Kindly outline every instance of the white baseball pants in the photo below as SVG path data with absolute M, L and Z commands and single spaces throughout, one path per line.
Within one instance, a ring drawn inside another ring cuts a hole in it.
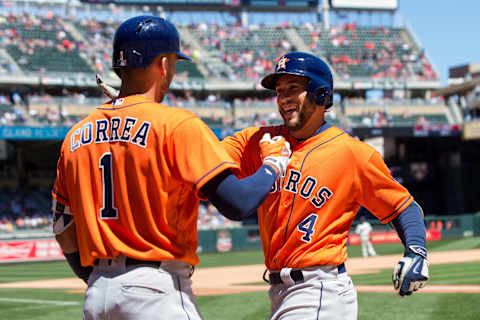
M 357 294 L 352 281 L 346 272 L 339 274 L 337 266 L 321 266 L 302 269 L 303 281 L 295 283 L 289 276 L 291 269 L 287 268 L 280 270 L 283 283 L 271 285 L 269 292 L 269 296 L 271 304 L 271 309 L 270 320 L 310 320 L 314 319 L 319 320 L 356 320 L 358 311 L 357 298 Z
M 202 319 L 192 290 L 190 277 L 192 272 L 192 267 L 188 264 L 178 261 L 166 261 L 161 263 L 160 267 L 150 266 L 141 264 L 128 266 L 125 265 L 125 256 L 120 256 L 114 259 L 101 259 L 94 268 L 88 282 L 88 288 L 85 295 L 83 314 L 83 320 L 119 320 L 150 319 L 174 319 L 197 320 Z

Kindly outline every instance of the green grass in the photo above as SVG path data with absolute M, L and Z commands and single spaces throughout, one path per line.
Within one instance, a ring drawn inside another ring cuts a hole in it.
M 477 319 L 480 313 L 479 294 L 427 293 L 417 292 L 413 296 L 402 299 L 397 298 L 394 293 L 359 293 L 359 320 L 377 319 L 420 320 L 424 319 L 447 320 Z M 66 320 L 81 319 L 81 312 L 83 301 L 83 294 L 74 294 L 58 289 L 0 289 L 0 319 L 37 320 Z M 267 319 L 269 314 L 269 300 L 266 292 L 251 293 L 217 296 L 206 296 L 198 297 L 198 304 L 205 319 L 233 319 L 250 320 Z M 70 277 L 74 276 L 66 262 L 46 262 L 42 263 L 25 263 L 0 266 L 0 282 L 28 281 Z M 434 265 L 430 266 L 430 284 L 480 284 L 480 262 Z M 263 255 L 261 251 L 245 251 L 216 254 L 200 254 L 200 268 L 220 266 L 263 264 Z M 427 243 L 429 251 L 439 251 L 480 248 L 480 237 L 455 240 L 444 240 Z M 391 285 L 391 269 L 386 269 L 377 274 L 352 276 L 355 285 L 366 284 Z M 374 247 L 380 255 L 395 254 L 401 255 L 403 251 L 402 244 L 379 244 Z M 348 247 L 349 257 L 361 257 L 360 246 Z
M 216 253 L 205 253 L 199 255 L 200 261 L 199 268 L 203 268 L 221 266 L 250 265 L 255 264 L 264 264 L 263 252 L 259 251 L 234 251 L 236 252 Z M 441 240 L 428 242 L 427 247 L 428 251 L 433 251 L 460 250 L 480 248 L 480 237 L 476 237 L 474 238 Z M 390 255 L 395 254 L 402 255 L 404 250 L 402 243 L 387 243 L 385 244 L 378 244 L 374 245 L 377 254 L 382 255 Z M 348 246 L 347 249 L 349 257 L 362 257 L 361 246 Z
M 396 320 L 421 320 L 425 319 L 444 320 L 452 319 L 459 320 L 466 320 L 477 319 L 480 312 L 480 304 L 478 304 L 478 295 L 471 294 L 421 293 L 416 293 L 412 296 L 400 299 L 393 293 L 358 293 L 359 309 L 359 320 L 381 319 Z M 232 319 L 249 320 L 267 319 L 269 314 L 269 300 L 266 292 L 256 292 L 231 295 L 198 297 L 198 303 L 204 319 L 228 320 Z
M 436 241 L 431 241 L 427 242 L 427 248 L 429 252 L 444 251 L 461 250 L 476 249 L 480 248 L 480 237 L 471 237 L 473 238 L 455 239 L 448 239 Z M 383 244 L 375 244 L 374 247 L 377 254 L 382 255 L 403 254 L 404 249 L 402 243 L 387 243 Z M 361 245 L 355 246 L 348 246 L 347 249 L 349 257 L 361 257 Z
M 464 262 L 466 263 L 443 264 L 429 265 L 429 271 L 430 277 L 429 284 L 456 285 L 470 284 L 475 285 L 480 285 L 480 262 Z M 355 285 L 361 284 L 366 285 L 391 285 L 392 268 L 388 269 L 385 269 L 378 273 L 357 275 L 350 275 Z
M 68 264 L 64 261 L 57 261 L 55 262 L 47 262 L 25 263 L 12 264 L 0 265 L 0 283 L 11 282 L 31 281 L 36 280 L 42 280 L 75 277 Z
M 255 292 L 251 293 L 246 293 L 217 296 L 201 296 L 196 298 L 201 312 L 204 319 L 213 319 L 217 320 L 226 319 L 250 320 L 268 319 L 270 304 L 268 297 L 267 292 Z
M 449 293 L 424 293 L 418 292 L 409 297 L 400 299 L 393 293 L 359 293 L 359 320 L 378 319 L 401 320 L 467 320 L 478 319 L 478 315 L 480 311 L 480 304 L 478 303 L 479 295 L 471 294 Z
M 388 255 L 397 254 L 401 255 L 403 252 L 403 245 L 399 243 L 388 243 L 386 244 L 378 244 L 374 245 L 375 252 L 379 255 Z M 352 258 L 353 257 L 362 257 L 361 248 L 360 244 L 356 246 L 348 246 L 347 249 L 348 257 Z
M 400 300 L 394 293 L 358 293 L 359 309 L 359 320 L 385 319 L 394 320 L 447 320 L 451 319 L 460 320 L 466 320 L 477 319 L 480 312 L 479 295 L 472 294 L 428 293 L 418 293 Z M 83 295 L 65 293 L 60 290 L 20 289 L 10 290 L 0 289 L 0 301 L 1 319 L 10 320 L 68 320 L 81 319 L 81 311 L 83 300 Z M 235 319 L 244 320 L 251 320 L 268 319 L 269 311 L 269 300 L 266 292 L 255 292 L 229 295 L 196 297 L 204 319 L 227 320 Z M 11 299 L 24 299 L 16 302 Z M 66 302 L 73 305 L 60 305 Z M 57 301 L 59 305 L 54 305 Z
M 0 289 L 0 319 L 10 320 L 25 319 L 39 320 L 82 319 L 83 294 L 71 294 L 62 290 L 54 289 Z
M 469 238 L 450 240 L 438 241 L 438 243 L 434 242 L 430 242 L 435 246 L 435 251 L 445 251 L 462 250 L 479 249 L 480 247 L 480 237 L 471 237 L 473 238 Z
M 233 251 L 235 252 L 215 253 L 207 253 L 199 255 L 200 261 L 199 268 L 203 268 L 223 266 L 251 265 L 254 264 L 264 264 L 264 257 L 262 251 Z

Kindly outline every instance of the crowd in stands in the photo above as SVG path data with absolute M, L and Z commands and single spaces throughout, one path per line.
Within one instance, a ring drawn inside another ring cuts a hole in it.
M 87 43 L 75 41 L 66 28 L 63 19 L 50 12 L 43 16 L 39 16 L 24 12 L 20 14 L 16 13 L 0 12 L 0 49 L 5 49 L 11 57 L 7 70 L 11 73 L 18 72 L 18 67 L 23 72 L 33 72 L 37 73 L 56 72 L 72 72 L 76 71 L 83 72 L 91 71 L 86 64 L 77 54 L 88 51 L 88 47 Z M 71 61 L 70 65 L 64 61 L 60 61 L 62 57 Z M 79 60 L 74 62 L 75 57 Z M 70 52 L 72 55 L 66 54 Z
M 34 126 L 39 125 L 56 126 L 60 125 L 71 126 L 82 119 L 87 114 L 81 115 L 71 115 L 61 107 L 65 98 L 54 97 L 47 94 L 38 94 L 34 93 L 21 96 L 17 92 L 13 92 L 9 95 L 0 95 L 0 125 L 8 126 L 15 125 L 25 125 Z M 84 104 L 82 101 L 86 97 L 81 93 L 72 93 L 72 97 L 68 99 L 72 104 L 80 106 Z M 88 106 L 93 107 L 101 103 L 99 99 L 96 99 L 94 104 Z
M 114 76 L 112 69 L 111 71 L 112 51 L 112 41 L 115 31 L 121 22 L 112 19 L 108 19 L 104 21 L 98 21 L 91 17 L 86 17 L 76 21 L 75 25 L 82 34 L 86 43 L 88 44 L 88 50 L 84 52 L 85 55 L 90 63 L 94 65 L 95 71 L 98 73 Z M 181 41 L 182 51 L 188 55 L 194 57 L 196 56 L 188 43 Z
M 446 114 L 444 103 L 440 97 L 426 100 L 418 99 L 377 99 L 349 98 L 345 97 L 342 101 L 336 101 L 335 106 L 326 115 L 326 120 L 335 125 L 342 127 L 352 126 L 377 127 L 408 124 L 449 123 Z M 172 107 L 177 107 L 187 109 L 195 113 L 212 128 L 221 128 L 224 132 L 221 137 L 233 134 L 234 130 L 252 126 L 261 126 L 281 124 L 282 120 L 277 108 L 275 97 L 264 98 L 252 97 L 236 98 L 232 101 L 226 100 L 214 93 L 201 97 L 194 96 L 191 91 L 185 91 L 183 96 L 175 95 L 171 93 L 167 94 L 163 103 Z M 57 126 L 70 126 L 79 121 L 89 113 L 97 106 L 107 101 L 106 97 L 87 97 L 83 92 L 65 92 L 65 97 L 55 97 L 44 93 L 40 94 L 34 93 L 20 95 L 14 91 L 11 95 L 0 95 L 0 125 Z M 429 113 L 421 114 L 424 109 L 429 107 Z M 353 123 L 346 122 L 349 117 Z M 418 111 L 416 106 L 424 108 Z M 360 110 L 353 113 L 348 110 Z M 343 108 L 346 112 L 346 118 L 343 113 Z
M 103 74 L 110 72 L 111 64 L 111 57 L 113 42 L 112 44 L 113 34 L 120 23 L 111 20 L 101 21 L 103 22 L 97 21 L 92 18 L 87 18 L 81 19 L 76 23 L 77 28 L 83 32 L 85 39 L 90 45 L 90 49 L 85 53 L 88 60 L 95 65 L 95 71 Z
M 283 26 L 271 27 L 267 28 L 268 36 L 265 33 L 265 27 L 261 27 L 253 25 L 243 26 L 241 24 L 227 25 L 221 25 L 214 23 L 201 22 L 201 23 L 188 25 L 187 27 L 191 32 L 195 34 L 200 45 L 208 50 L 217 52 L 219 59 L 233 68 L 233 72 L 223 75 L 231 80 L 257 80 L 266 73 L 273 70 L 275 58 L 295 49 L 292 44 L 282 32 Z M 215 75 L 217 71 L 210 69 L 211 75 Z
M 50 196 L 48 190 L 22 190 L 18 191 L 6 190 L 2 190 L 2 195 L 0 198 L 0 233 L 10 233 L 33 229 L 49 231 L 51 227 Z M 205 229 L 228 228 L 240 226 L 241 223 L 229 220 L 219 213 L 217 209 L 209 202 L 201 202 L 198 209 L 198 229 Z
M 375 79 L 382 78 L 404 79 L 413 76 L 420 80 L 434 80 L 439 79 L 425 55 L 423 51 L 413 50 L 412 45 L 403 38 L 400 30 L 381 26 L 373 28 L 360 28 L 354 23 L 348 23 L 338 26 L 334 26 L 327 30 L 323 30 L 321 25 L 304 24 L 301 28 L 308 30 L 306 40 L 309 44 L 310 50 L 321 53 L 327 57 L 338 77 L 348 79 L 354 76 L 367 76 Z
M 374 79 L 392 78 L 399 80 L 414 77 L 418 80 L 438 80 L 437 75 L 425 55 L 403 36 L 404 30 L 381 26 L 371 28 L 359 27 L 354 23 L 333 26 L 325 30 L 321 24 L 306 23 L 298 25 L 287 22 L 273 26 L 257 25 L 241 25 L 240 23 L 220 24 L 213 22 L 204 22 L 185 25 L 178 24 L 179 31 L 190 33 L 191 37 L 182 37 L 182 50 L 194 58 L 195 64 L 201 64 L 209 73 L 209 77 L 214 78 L 219 76 L 232 80 L 256 81 L 266 73 L 274 69 L 274 59 L 290 51 L 308 49 L 327 59 L 339 78 L 348 79 L 359 77 L 368 77 Z M 21 13 L 2 10 L 0 14 L 0 49 L 5 49 L 10 58 L 0 53 L 0 68 L 9 73 L 20 72 L 34 72 L 38 73 L 55 72 L 97 72 L 114 77 L 111 66 L 112 39 L 120 21 L 113 17 L 106 19 L 98 19 L 93 13 L 89 16 L 64 16 L 48 11 L 44 14 Z M 215 59 L 227 66 L 219 75 L 217 65 L 210 62 Z M 71 65 L 58 59 L 67 58 L 72 60 Z M 194 76 L 203 77 L 198 72 Z M 49 61 L 54 58 L 60 61 Z M 293 31 L 298 37 L 292 36 Z
M 389 114 L 387 110 L 377 110 L 373 111 L 362 112 L 361 117 L 361 125 L 364 127 L 382 127 L 395 125 L 397 121 L 394 120 L 391 114 Z M 408 122 L 414 124 L 420 124 L 425 125 L 430 123 L 424 115 L 414 115 L 410 113 L 408 109 L 407 109 L 402 113 L 401 118 L 404 122 Z
M 47 190 L 37 190 L 32 192 L 25 190 L 12 191 L 10 190 L 2 190 L 0 200 L 0 232 L 12 232 L 33 229 L 48 229 L 51 223 L 51 216 L 48 203 L 49 203 Z M 39 194 L 41 194 L 41 200 L 37 199 Z

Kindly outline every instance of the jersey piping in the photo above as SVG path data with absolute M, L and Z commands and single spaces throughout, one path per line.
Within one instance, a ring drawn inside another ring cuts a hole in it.
M 314 147 L 306 154 L 302 162 L 302 164 L 300 168 L 300 172 L 302 172 L 303 167 L 306 160 L 310 153 L 319 147 L 327 143 L 344 134 L 346 132 L 342 132 L 331 138 L 326 141 L 325 141 Z M 282 246 L 286 244 L 289 225 L 293 211 L 294 206 L 297 193 L 293 197 L 291 208 L 287 222 L 284 238 L 284 243 Z
M 64 201 L 68 203 L 69 203 L 69 200 L 60 194 L 59 194 L 55 189 L 51 191 L 56 195 L 56 196 L 60 198 Z
M 120 107 L 103 108 L 101 107 L 96 108 L 96 109 L 101 110 L 117 110 L 126 108 L 134 106 L 140 104 L 149 103 L 153 103 L 150 101 L 146 101 L 142 102 L 134 103 L 132 104 Z
M 195 182 L 194 187 L 195 190 L 196 188 L 196 186 L 205 178 L 211 173 L 213 172 L 220 167 L 226 164 L 231 164 L 235 165 L 235 163 L 234 162 L 224 161 L 209 171 L 205 174 L 199 179 Z
M 408 204 L 408 201 L 412 198 L 411 194 L 398 208 L 389 215 L 381 220 L 381 222 L 383 222 L 387 220 L 392 216 L 395 214 L 404 207 L 407 202 Z

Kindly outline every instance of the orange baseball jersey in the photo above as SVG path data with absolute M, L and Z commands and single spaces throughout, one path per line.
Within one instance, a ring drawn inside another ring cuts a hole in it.
M 129 96 L 101 106 L 71 129 L 64 140 L 57 166 L 57 179 L 52 193 L 55 200 L 68 208 L 67 212 L 72 212 L 76 226 L 82 265 L 92 265 L 97 258 L 113 258 L 121 253 L 132 258 L 144 260 L 180 260 L 193 265 L 199 264 L 196 252 L 198 241 L 197 237 L 198 193 L 201 187 L 220 172 L 237 166 L 225 151 L 213 132 L 195 115 L 188 111 L 159 104 L 141 96 Z
M 325 124 L 310 138 L 303 141 L 298 141 L 289 135 L 284 126 L 277 126 L 258 128 L 247 128 L 226 139 L 221 143 L 240 166 L 240 177 L 251 175 L 261 166 L 259 142 L 264 133 L 269 132 L 273 136 L 282 135 L 291 143 L 292 155 L 285 177 L 278 178 L 270 194 L 258 210 L 260 232 L 267 268 L 274 270 L 286 267 L 297 268 L 320 265 L 339 265 L 347 259 L 346 243 L 350 227 L 360 206 L 364 206 L 373 213 L 385 224 L 393 219 L 414 200 L 405 188 L 394 180 L 379 153 L 372 147 L 354 138 L 338 128 Z

